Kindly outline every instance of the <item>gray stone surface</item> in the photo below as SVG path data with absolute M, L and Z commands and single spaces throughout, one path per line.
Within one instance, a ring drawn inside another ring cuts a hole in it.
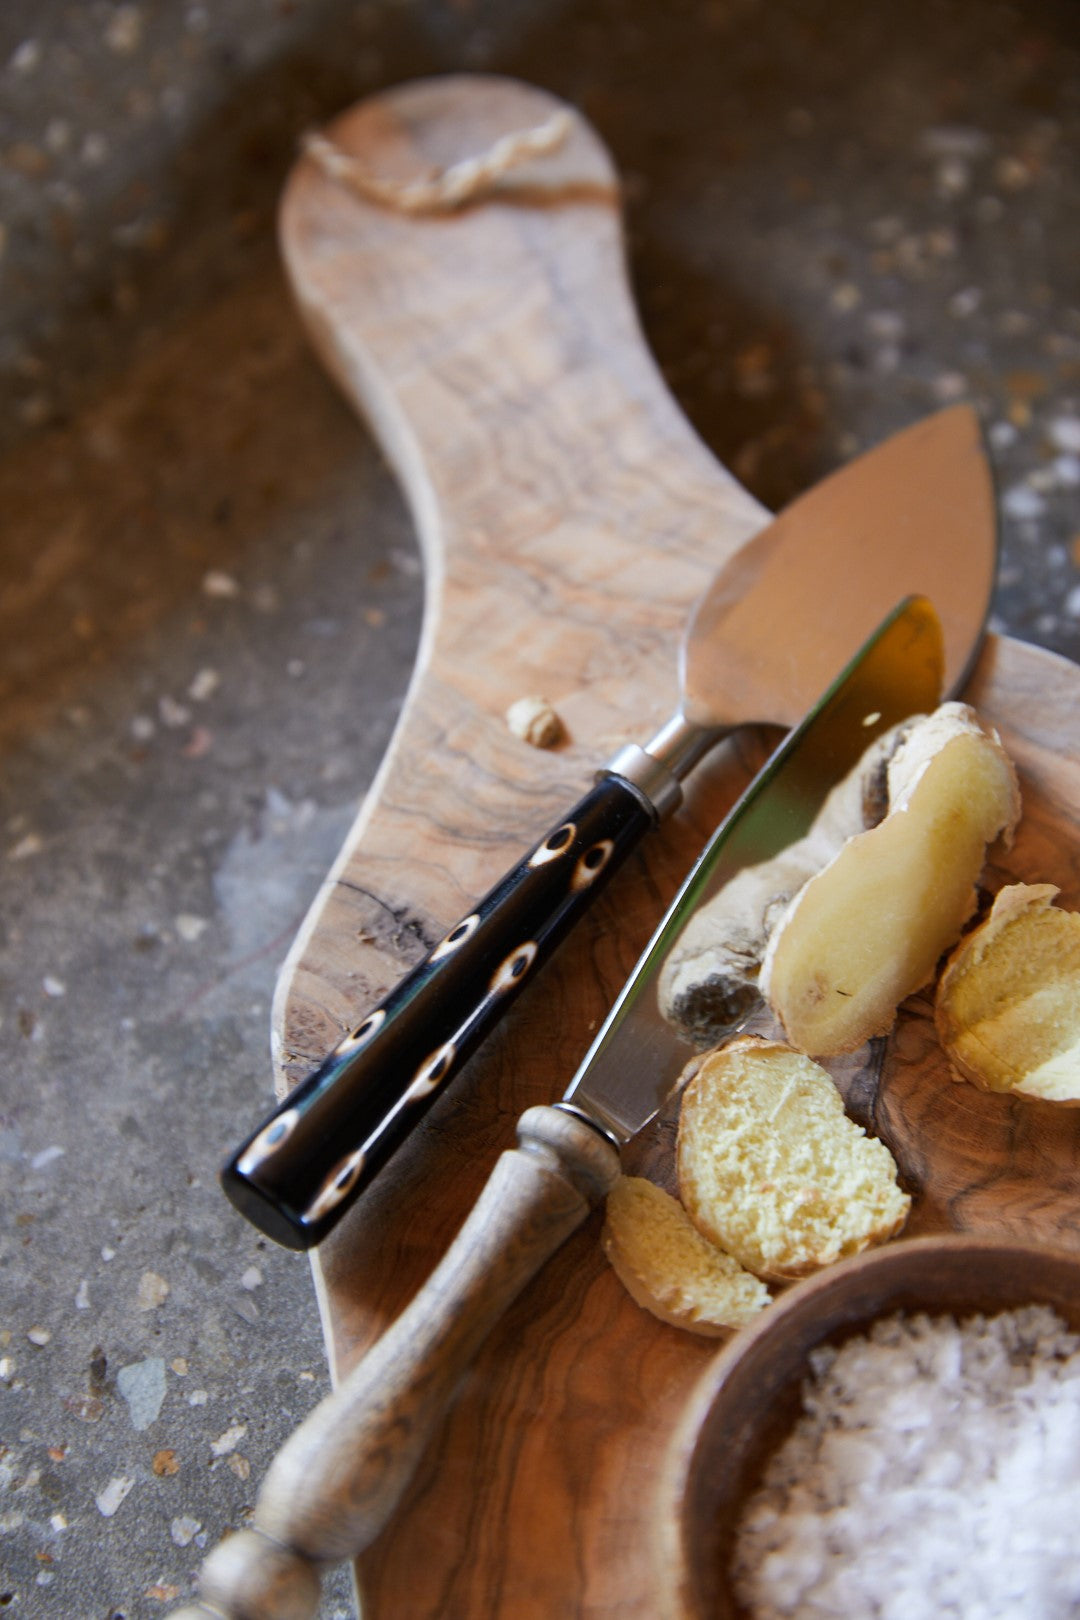
M 375 88 L 432 70 L 499 70 L 546 85 L 580 105 L 608 141 L 626 178 L 632 266 L 648 334 L 682 403 L 711 447 L 769 504 L 779 504 L 859 448 L 955 397 L 981 409 L 998 476 L 1003 547 L 996 625 L 1080 658 L 1080 17 L 1074 4 L 912 0 L 905 6 L 790 0 L 378 3 L 8 3 L 0 14 L 0 1250 L 0 1606 L 14 1615 L 145 1620 L 186 1598 L 204 1548 L 244 1520 L 270 1456 L 328 1384 L 308 1266 L 248 1231 L 217 1192 L 216 1165 L 269 1097 L 268 1017 L 275 970 L 386 746 L 416 645 L 422 584 L 411 526 L 380 459 L 312 361 L 291 310 L 273 245 L 273 210 L 300 131 Z M 323 1616 L 351 1613 L 349 1581 L 328 1585 Z

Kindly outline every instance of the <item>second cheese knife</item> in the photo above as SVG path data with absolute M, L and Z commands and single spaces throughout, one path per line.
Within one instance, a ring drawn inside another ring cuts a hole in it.
M 411 1303 L 333 1392 L 314 1410 L 276 1456 L 260 1492 L 249 1527 L 222 1544 L 208 1559 L 201 1581 L 203 1600 L 217 1613 L 239 1617 L 255 1610 L 232 1601 L 236 1594 L 268 1591 L 271 1578 L 296 1596 L 289 1615 L 312 1616 L 318 1604 L 318 1567 L 362 1552 L 389 1521 L 435 1428 L 484 1338 L 536 1273 L 606 1195 L 620 1174 L 620 1148 L 649 1124 L 671 1096 L 692 1051 L 656 1013 L 657 978 L 666 956 L 699 903 L 747 864 L 772 857 L 805 831 L 829 788 L 844 776 L 879 732 L 939 701 L 942 664 L 940 627 L 929 602 L 913 598 L 896 609 L 801 725 L 791 732 L 714 835 L 660 925 L 560 1103 L 528 1109 L 518 1124 L 518 1147 L 502 1153 L 483 1192 L 443 1259 Z

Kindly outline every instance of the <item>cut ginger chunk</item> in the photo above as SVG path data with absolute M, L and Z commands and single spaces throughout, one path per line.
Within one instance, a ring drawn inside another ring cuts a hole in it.
M 717 1337 L 752 1320 L 770 1302 L 769 1291 L 763 1283 L 700 1233 L 679 1201 L 646 1179 L 623 1175 L 607 1197 L 603 1247 L 615 1271 L 635 1302 L 664 1322 L 707 1336 Z
M 1014 884 L 1000 891 L 988 918 L 957 947 L 940 979 L 934 1017 L 941 1043 L 956 1074 L 984 1089 L 1080 1107 L 1080 915 L 1053 905 L 1058 891 L 1053 885 Z
M 704 1236 L 759 1277 L 782 1282 L 804 1276 L 894 1237 L 907 1219 L 911 1200 L 899 1184 L 896 1163 L 884 1142 L 870 1137 L 846 1115 L 841 1095 L 825 1068 L 781 1043 L 745 1035 L 705 1055 L 684 1093 L 678 1130 L 677 1157 L 679 1195 L 690 1219 Z
M 983 727 L 970 706 L 948 702 L 914 727 L 889 764 L 889 810 L 883 822 L 849 839 L 831 861 L 799 891 L 779 919 L 768 942 L 761 973 L 761 986 L 791 1045 L 814 1058 L 852 1052 L 870 1038 L 889 1032 L 901 1001 L 931 980 L 941 954 L 954 944 L 977 905 L 976 885 L 989 847 L 999 836 L 1009 837 L 1020 814 L 1020 798 L 1015 772 L 995 732 Z

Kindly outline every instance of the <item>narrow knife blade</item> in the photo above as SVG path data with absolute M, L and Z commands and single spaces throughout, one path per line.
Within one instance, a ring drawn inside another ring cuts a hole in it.
M 657 1000 L 657 982 L 664 962 L 693 913 L 739 871 L 773 857 L 806 833 L 829 790 L 847 774 L 876 736 L 907 717 L 934 708 L 939 703 L 945 661 L 940 620 L 926 597 L 909 597 L 895 608 L 831 685 L 804 720 L 788 734 L 710 838 L 643 953 L 558 1106 L 581 1114 L 621 1145 L 639 1132 L 663 1107 L 692 1051 L 663 1017 Z

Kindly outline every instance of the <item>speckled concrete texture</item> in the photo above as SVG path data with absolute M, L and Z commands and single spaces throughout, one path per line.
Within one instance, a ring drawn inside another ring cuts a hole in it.
M 393 480 L 312 359 L 286 294 L 274 240 L 274 209 L 301 131 L 382 85 L 434 71 L 500 71 L 542 84 L 578 104 L 610 145 L 626 181 L 631 263 L 647 332 L 678 397 L 712 449 L 773 507 L 855 452 L 945 402 L 969 398 L 981 411 L 998 481 L 1004 552 L 994 622 L 1011 633 L 1080 658 L 1080 13 L 1071 1 L 911 0 L 903 6 L 841 0 L 644 0 L 138 3 L 7 0 L 0 19 L 0 1610 L 61 1620 L 150 1620 L 188 1597 L 203 1550 L 244 1520 L 270 1456 L 328 1385 L 308 1263 L 263 1241 L 224 1204 L 216 1166 L 270 1099 L 269 1007 L 276 970 L 388 741 L 417 642 L 422 584 L 414 537 Z M 327 1585 L 322 1620 L 352 1613 L 350 1583 L 341 1574 Z

